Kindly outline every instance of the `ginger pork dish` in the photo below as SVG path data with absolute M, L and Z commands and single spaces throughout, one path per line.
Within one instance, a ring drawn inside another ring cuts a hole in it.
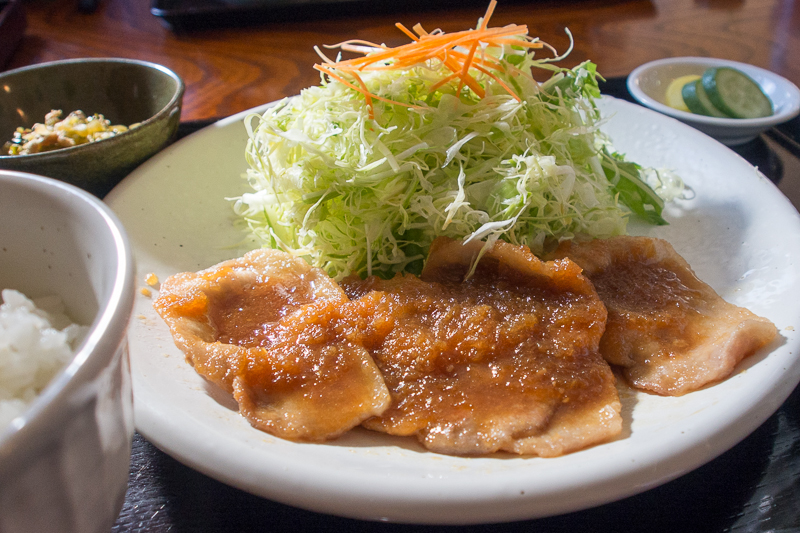
M 557 66 L 565 57 L 518 25 L 490 27 L 495 1 L 473 29 L 450 33 L 397 25 L 411 42 L 395 47 L 357 40 L 340 43 L 334 60 L 319 49 L 321 83 L 246 119 L 249 192 L 232 199 L 234 211 L 257 249 L 199 271 L 175 273 L 162 283 L 153 307 L 168 325 L 174 341 L 198 374 L 230 395 L 253 427 L 287 440 L 329 442 L 355 427 L 414 439 L 431 452 L 468 456 L 503 452 L 552 458 L 620 438 L 625 424 L 619 390 L 622 383 L 649 394 L 679 397 L 728 378 L 743 359 L 769 345 L 778 334 L 773 323 L 722 299 L 665 240 L 628 235 L 628 221 L 665 226 L 664 204 L 681 199 L 687 190 L 680 178 L 667 170 L 645 168 L 619 153 L 601 130 L 597 67 L 588 61 L 570 69 Z

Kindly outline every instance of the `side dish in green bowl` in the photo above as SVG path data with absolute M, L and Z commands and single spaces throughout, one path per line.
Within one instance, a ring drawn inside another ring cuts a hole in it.
M 0 169 L 23 171 L 55 178 L 78 186 L 101 197 L 131 171 L 166 145 L 173 137 L 179 124 L 185 85 L 178 75 L 166 67 L 143 61 L 115 58 L 65 60 L 39 64 L 10 71 L 0 74 L 0 86 L 5 88 L 0 94 Z

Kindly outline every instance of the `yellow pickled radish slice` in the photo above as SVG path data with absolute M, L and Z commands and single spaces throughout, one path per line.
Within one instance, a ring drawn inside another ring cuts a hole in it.
M 689 112 L 689 108 L 687 107 L 681 94 L 683 86 L 688 83 L 693 82 L 701 78 L 701 75 L 683 75 L 671 81 L 667 88 L 665 96 L 665 102 L 668 106 L 678 110 Z

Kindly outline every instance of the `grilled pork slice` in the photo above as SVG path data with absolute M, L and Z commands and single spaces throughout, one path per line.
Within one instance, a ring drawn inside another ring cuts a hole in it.
M 430 450 L 450 454 L 483 454 L 502 450 L 523 454 L 556 456 L 609 440 L 621 431 L 620 404 L 612 371 L 598 351 L 607 313 L 591 284 L 569 259 L 543 264 L 528 249 L 498 242 L 481 260 L 473 277 L 463 280 L 481 244 L 467 245 L 441 238 L 433 244 L 422 278 L 401 275 L 390 280 L 347 278 L 342 284 L 354 303 L 371 310 L 363 327 L 366 342 L 392 394 L 392 406 L 383 413 L 362 423 L 367 428 L 395 435 L 414 435 Z
M 592 282 L 608 310 L 608 323 L 599 348 L 607 361 L 623 368 L 624 374 L 633 386 L 664 395 L 681 395 L 728 377 L 742 359 L 770 343 L 777 334 L 776 327 L 768 320 L 725 301 L 708 285 L 697 278 L 686 261 L 665 241 L 653 238 L 624 236 L 605 240 L 563 243 L 551 258 L 569 258 L 582 267 L 584 273 Z
M 232 394 L 238 403 L 240 411 L 255 427 L 283 438 L 316 441 L 332 438 L 384 411 L 390 403 L 390 396 L 381 376 L 370 355 L 350 331 L 341 327 L 343 306 L 349 300 L 341 288 L 322 271 L 311 267 L 303 260 L 275 250 L 257 250 L 200 272 L 176 274 L 164 282 L 154 306 L 169 326 L 175 342 L 198 373 Z

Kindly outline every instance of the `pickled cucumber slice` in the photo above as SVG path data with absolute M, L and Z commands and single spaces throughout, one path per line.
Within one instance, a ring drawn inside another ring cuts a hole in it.
M 702 86 L 713 106 L 732 117 L 739 118 L 759 118 L 773 115 L 773 104 L 757 83 L 745 73 L 730 67 L 717 67 L 706 70 L 702 77 Z
M 732 118 L 731 116 L 724 113 L 714 106 L 705 91 L 702 82 L 702 78 L 693 82 L 689 82 L 683 86 L 682 95 L 684 101 L 691 112 L 697 114 L 721 118 Z

